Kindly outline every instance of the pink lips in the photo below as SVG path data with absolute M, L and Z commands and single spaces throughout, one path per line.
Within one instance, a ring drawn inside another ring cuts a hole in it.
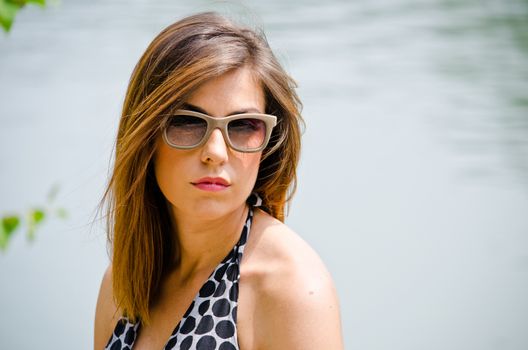
M 229 187 L 230 185 L 227 180 L 224 179 L 220 177 L 205 177 L 191 183 L 198 188 L 207 191 L 212 191 L 214 192 L 223 190 Z

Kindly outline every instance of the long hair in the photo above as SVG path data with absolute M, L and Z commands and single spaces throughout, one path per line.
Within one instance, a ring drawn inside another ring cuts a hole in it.
M 296 189 L 296 169 L 300 155 L 301 135 L 304 122 L 300 113 L 302 105 L 295 91 L 296 83 L 283 69 L 271 50 L 263 33 L 234 23 L 213 11 L 189 16 L 165 28 L 150 44 L 133 70 L 125 97 L 117 135 L 113 171 L 100 204 L 100 209 L 106 202 L 106 223 L 112 258 L 112 278 L 113 294 L 119 310 L 134 323 L 138 318 L 149 324 L 149 305 L 155 297 L 164 273 L 177 256 L 177 243 L 172 232 L 172 226 L 165 199 L 158 186 L 153 171 L 153 157 L 155 150 L 155 142 L 161 131 L 161 120 L 168 111 L 180 107 L 193 92 L 204 82 L 238 68 L 246 66 L 250 68 L 262 86 L 265 95 L 266 113 L 277 116 L 277 125 L 274 129 L 268 146 L 263 150 L 257 178 L 253 191 L 258 193 L 263 201 L 261 208 L 283 223 L 285 204 L 290 201 Z

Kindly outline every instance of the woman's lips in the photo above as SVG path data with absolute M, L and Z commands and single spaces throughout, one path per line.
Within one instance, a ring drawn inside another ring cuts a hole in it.
M 214 191 L 214 192 L 223 190 L 230 186 L 229 182 L 226 180 L 220 177 L 204 177 L 192 183 L 194 186 L 200 189 L 207 191 Z
M 214 183 L 200 182 L 202 183 L 192 184 L 196 187 L 202 190 L 215 192 L 220 191 L 221 191 L 228 188 L 230 186 L 223 185 L 218 183 Z

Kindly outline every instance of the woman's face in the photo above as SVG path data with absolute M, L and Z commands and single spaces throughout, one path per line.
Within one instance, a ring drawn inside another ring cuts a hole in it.
M 154 163 L 155 175 L 160 188 L 177 218 L 181 215 L 211 219 L 216 218 L 240 208 L 250 194 L 256 181 L 262 152 L 252 153 L 242 153 L 229 148 L 220 130 L 215 128 L 205 144 L 197 148 L 188 150 L 174 149 L 167 145 L 160 136 L 157 141 Z M 265 98 L 260 84 L 256 81 L 248 68 L 243 67 L 206 82 L 195 91 L 186 102 L 185 109 L 195 109 L 214 117 L 223 117 L 244 112 L 265 113 Z M 204 177 L 223 178 L 229 186 L 213 186 L 206 184 L 196 185 Z

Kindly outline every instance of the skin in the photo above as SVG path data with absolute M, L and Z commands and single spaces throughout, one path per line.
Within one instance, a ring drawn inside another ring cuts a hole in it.
M 256 181 L 261 153 L 241 153 L 230 149 L 217 128 L 202 147 L 191 150 L 172 149 L 159 138 L 154 161 L 156 178 L 176 223 L 174 232 L 181 246 L 181 260 L 163 280 L 159 297 L 151 307 L 152 322 L 147 327 L 143 324 L 133 349 L 161 349 L 198 291 L 209 275 L 237 242 L 249 208 L 244 204 Z M 334 350 L 343 349 L 338 300 L 332 279 L 318 255 L 295 233 L 284 224 L 257 208 L 241 265 L 237 328 L 240 348 L 246 350 L 297 349 L 301 350 L 320 349 Z M 243 111 L 265 112 L 264 94 L 260 85 L 253 77 L 249 68 L 244 67 L 209 81 L 200 87 L 187 102 L 218 118 Z M 103 277 L 96 310 L 94 350 L 104 348 L 120 316 L 113 300 L 111 286 L 111 265 Z M 232 185 L 220 192 L 208 192 L 196 188 L 191 182 L 205 176 L 221 176 Z

